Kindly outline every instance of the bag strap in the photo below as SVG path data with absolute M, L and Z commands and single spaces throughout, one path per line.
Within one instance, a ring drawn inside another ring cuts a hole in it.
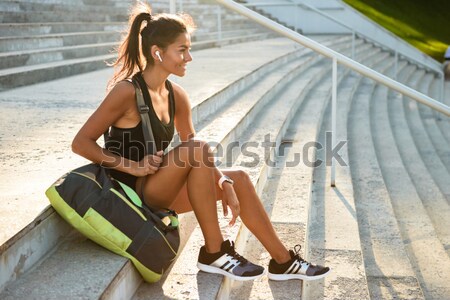
M 142 125 L 143 134 L 145 142 L 145 150 L 146 154 L 153 154 L 157 152 L 156 146 L 150 120 L 148 113 L 150 109 L 149 105 L 145 102 L 141 88 L 139 82 L 134 76 L 131 80 L 127 78 L 127 81 L 131 82 L 135 88 L 136 100 L 137 109 L 140 114 Z M 105 144 L 108 139 L 109 128 L 103 133 Z
M 148 113 L 150 108 L 145 101 L 143 95 L 141 88 L 139 83 L 135 77 L 133 77 L 132 82 L 135 88 L 137 107 L 141 117 L 142 122 L 142 126 L 145 143 L 146 154 L 154 154 L 157 152 L 153 133 L 150 119 Z

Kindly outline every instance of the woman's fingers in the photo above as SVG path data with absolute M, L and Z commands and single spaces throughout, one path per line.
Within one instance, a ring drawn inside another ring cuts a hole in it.
M 222 199 L 222 203 L 223 211 L 225 218 L 228 214 L 228 205 L 226 200 L 224 199 Z
M 159 167 L 163 160 L 162 156 L 163 152 L 162 151 L 158 151 L 156 155 L 147 155 L 147 159 L 148 163 L 149 163 L 154 166 Z
M 238 203 L 237 206 L 230 206 L 232 213 L 232 218 L 229 223 L 230 226 L 233 226 L 235 224 L 236 220 L 240 213 L 240 208 Z
M 153 165 L 149 165 L 147 168 L 148 172 L 148 174 L 152 174 L 156 173 L 156 170 L 157 172 L 159 168 L 158 167 Z

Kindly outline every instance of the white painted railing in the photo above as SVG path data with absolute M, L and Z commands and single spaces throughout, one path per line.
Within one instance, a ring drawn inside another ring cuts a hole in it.
M 338 63 L 347 67 L 392 89 L 445 115 L 450 117 L 450 107 L 396 81 L 361 64 L 298 33 L 253 11 L 246 7 L 231 0 L 217 0 L 217 2 L 230 9 L 266 27 L 271 30 L 280 34 L 331 59 L 333 60 L 332 69 L 332 133 L 333 143 L 332 147 L 335 147 L 336 143 L 335 137 L 336 135 L 336 120 L 335 113 L 337 102 L 337 67 Z M 331 185 L 335 187 L 335 163 L 333 159 L 331 166 Z

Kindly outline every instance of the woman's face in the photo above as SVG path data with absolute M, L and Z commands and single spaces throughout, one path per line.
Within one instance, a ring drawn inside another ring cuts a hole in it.
M 191 45 L 191 41 L 189 33 L 183 33 L 178 36 L 174 43 L 170 44 L 167 48 L 163 53 L 162 59 L 163 61 L 161 65 L 170 73 L 181 77 L 185 75 L 186 70 L 186 66 L 188 62 L 192 61 L 192 57 L 190 53 Z

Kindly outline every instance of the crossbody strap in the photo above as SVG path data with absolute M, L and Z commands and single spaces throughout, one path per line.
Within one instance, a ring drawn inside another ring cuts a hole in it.
M 138 82 L 134 77 L 132 81 L 135 88 L 137 107 L 141 117 L 143 133 L 145 142 L 146 154 L 154 154 L 157 152 L 153 133 L 150 120 L 148 113 L 150 108 L 144 99 L 142 91 Z
M 152 154 L 156 153 L 156 146 L 150 120 L 148 113 L 150 109 L 149 105 L 145 102 L 142 91 L 139 84 L 137 80 L 133 76 L 133 80 L 127 79 L 127 81 L 131 82 L 135 88 L 136 100 L 137 109 L 140 114 L 142 125 L 143 134 L 145 142 L 145 154 Z M 105 143 L 108 141 L 109 127 L 103 134 Z

